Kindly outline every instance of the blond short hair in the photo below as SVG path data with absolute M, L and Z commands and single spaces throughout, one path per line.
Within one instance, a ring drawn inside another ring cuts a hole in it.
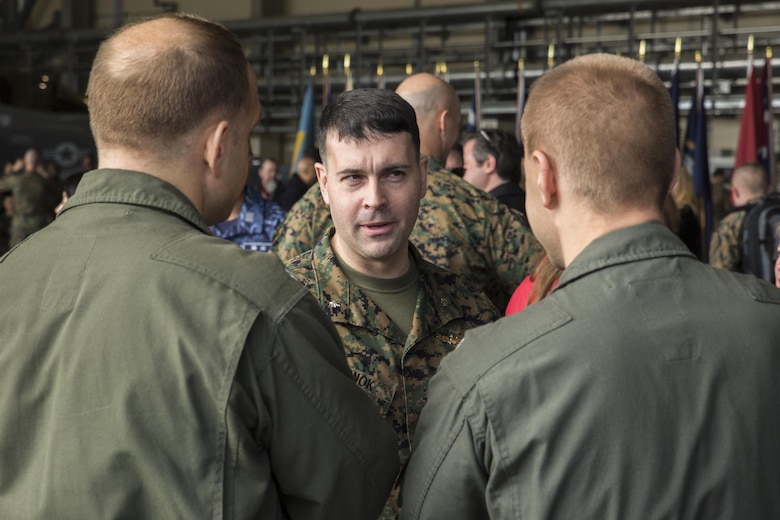
M 101 44 L 91 70 L 87 91 L 91 129 L 98 145 L 120 146 L 140 150 L 161 151 L 214 115 L 227 119 L 241 112 L 249 103 L 249 80 L 248 63 L 239 40 L 221 25 L 193 15 L 171 14 L 123 27 Z
M 731 184 L 744 192 L 747 196 L 752 198 L 764 196 L 768 192 L 769 186 L 768 179 L 764 168 L 760 163 L 752 162 L 741 164 L 733 171 L 731 179 Z
M 546 153 L 573 191 L 586 200 L 595 210 L 609 214 L 626 205 L 662 207 L 674 176 L 676 145 L 675 124 L 670 95 L 656 74 L 644 64 L 628 58 L 604 54 L 593 54 L 575 58 L 549 71 L 532 84 L 522 121 L 523 139 L 527 155 L 539 149 Z

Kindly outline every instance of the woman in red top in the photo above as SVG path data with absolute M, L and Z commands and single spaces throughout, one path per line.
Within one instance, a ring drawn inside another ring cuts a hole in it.
M 550 262 L 549 258 L 546 254 L 537 266 L 533 273 L 524 279 L 514 292 L 507 306 L 505 314 L 508 315 L 522 311 L 528 306 L 540 300 L 545 297 L 556 287 L 559 278 L 563 270 L 555 266 Z

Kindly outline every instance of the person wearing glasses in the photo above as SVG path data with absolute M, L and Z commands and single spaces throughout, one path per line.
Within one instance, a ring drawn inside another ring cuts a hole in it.
M 518 143 L 514 135 L 502 130 L 483 130 L 467 137 L 463 147 L 464 180 L 482 190 L 487 192 L 509 207 L 521 212 L 525 213 L 525 193 L 521 185 L 521 171 L 522 147 Z

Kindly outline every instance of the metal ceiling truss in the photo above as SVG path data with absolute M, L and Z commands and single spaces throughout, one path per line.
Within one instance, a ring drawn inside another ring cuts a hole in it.
M 356 87 L 383 84 L 392 89 L 411 71 L 438 72 L 453 84 L 467 108 L 473 96 L 475 61 L 480 62 L 483 115 L 500 120 L 514 118 L 518 60 L 522 59 L 527 80 L 532 81 L 551 66 L 583 53 L 606 52 L 638 57 L 641 48 L 644 61 L 668 81 L 674 61 L 676 40 L 680 38 L 680 63 L 683 110 L 687 109 L 694 83 L 695 53 L 701 53 L 713 115 L 732 116 L 740 111 L 748 62 L 747 45 L 752 36 L 755 59 L 763 59 L 765 47 L 780 48 L 780 2 L 722 1 L 680 1 L 572 0 L 527 1 L 376 11 L 363 11 L 317 16 L 267 18 L 223 23 L 244 41 L 258 77 L 260 95 L 266 111 L 261 127 L 265 132 L 293 133 L 301 98 L 313 71 L 317 86 L 323 83 L 323 55 L 328 55 L 328 78 L 333 94 L 344 89 L 346 82 L 345 58 L 349 54 L 349 71 Z M 40 72 L 65 78 L 70 85 L 83 93 L 93 55 L 106 30 L 84 30 L 7 34 L 0 35 L 0 70 Z M 322 105 L 322 88 L 318 88 L 315 103 Z

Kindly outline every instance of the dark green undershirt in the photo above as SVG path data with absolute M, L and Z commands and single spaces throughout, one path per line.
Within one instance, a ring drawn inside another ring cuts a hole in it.
M 399 278 L 385 279 L 377 278 L 360 273 L 351 268 L 336 255 L 340 265 L 351 282 L 360 287 L 362 291 L 378 305 L 380 309 L 387 313 L 392 321 L 408 336 L 411 331 L 418 291 L 418 270 L 410 254 L 410 266 L 407 272 Z

